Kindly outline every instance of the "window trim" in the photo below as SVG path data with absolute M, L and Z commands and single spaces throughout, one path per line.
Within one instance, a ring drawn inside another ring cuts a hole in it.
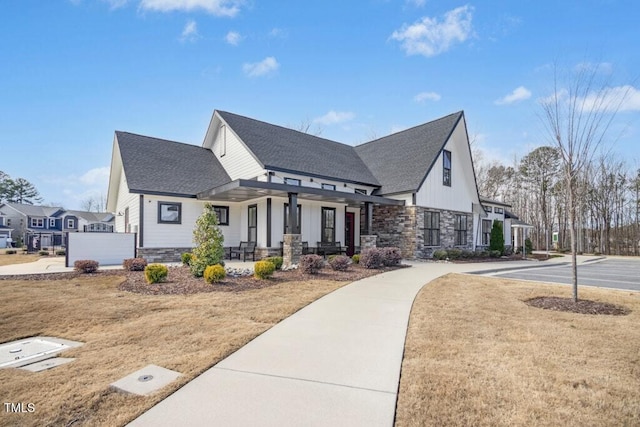
M 257 204 L 253 204 L 248 206 L 247 211 L 248 215 L 247 220 L 247 241 L 250 242 L 257 243 L 257 239 L 258 235 L 257 236 L 258 226 L 258 209 Z M 251 227 L 251 211 L 255 209 L 255 225 Z M 251 229 L 255 229 L 255 240 L 251 240 Z
M 495 207 L 494 209 L 494 213 L 499 214 L 504 214 L 504 209 L 499 207 Z
M 322 189 L 327 190 L 331 190 L 335 191 L 336 189 L 336 185 L 332 184 L 322 183 L 321 186 Z
M 158 201 L 157 204 L 158 208 L 157 209 L 158 213 L 157 214 L 157 220 L 158 224 L 181 224 L 182 214 L 182 202 L 174 202 Z M 164 206 L 171 207 L 177 207 L 178 215 L 175 220 L 162 220 L 162 210 Z
M 487 213 L 491 213 L 493 212 L 493 208 L 492 206 L 484 205 L 483 204 L 484 211 Z
M 285 202 L 283 210 L 284 214 L 283 219 L 283 228 L 284 234 L 292 234 L 288 232 L 287 231 L 288 212 L 289 204 Z M 302 206 L 301 204 L 297 204 L 298 210 L 298 215 L 297 219 L 300 226 L 300 231 L 301 233 L 301 229 L 302 221 L 301 223 L 302 213 Z
M 67 218 L 66 221 L 66 228 L 69 229 L 75 229 L 75 219 L 73 218 Z
M 455 237 L 454 244 L 456 246 L 467 246 L 468 228 L 467 230 L 468 224 L 468 219 L 467 215 L 461 214 L 455 214 L 454 221 L 454 239 Z M 461 228 L 461 221 L 464 217 L 464 228 Z M 460 238 L 464 236 L 464 240 Z
M 49 218 L 49 228 L 55 228 L 56 224 L 56 219 L 54 218 Z
M 283 180 L 285 185 L 301 186 L 301 180 L 296 178 L 285 177 Z
M 44 228 L 44 219 L 42 218 L 31 218 L 30 221 L 30 227 L 33 228 Z M 38 224 L 35 222 L 37 222 L 41 225 L 36 225 Z
M 336 208 L 332 207 L 326 207 L 322 206 L 321 209 L 321 243 L 336 243 L 336 223 L 337 219 L 336 214 Z M 326 227 L 326 212 L 330 211 L 333 213 L 333 227 Z M 325 240 L 325 230 L 329 230 L 327 229 L 332 229 L 332 240 Z
M 443 185 L 451 187 L 452 157 L 451 151 L 443 150 Z M 448 167 L 446 166 L 448 162 Z
M 368 194 L 366 189 L 356 188 L 355 187 L 354 192 L 355 194 L 359 194 L 366 195 Z
M 490 244 L 491 236 L 491 232 L 493 224 L 493 221 L 490 219 L 482 219 L 481 228 L 482 246 L 489 246 Z M 484 227 L 487 222 L 488 224 L 488 232 L 487 230 L 486 232 Z
M 424 245 L 428 247 L 435 247 L 440 246 L 440 212 L 436 211 L 425 211 L 424 214 Z M 433 219 L 432 217 L 429 225 L 427 222 L 427 217 L 428 213 L 431 216 L 435 214 L 438 218 L 437 219 L 437 224 L 438 228 L 432 228 L 431 225 L 433 225 Z M 435 244 L 432 238 L 434 235 L 437 237 Z M 432 233 L 437 230 L 436 234 L 432 234 Z
M 226 226 L 229 225 L 229 206 L 222 206 L 214 205 L 216 206 L 212 206 L 212 208 L 216 214 L 216 216 L 218 220 L 218 225 L 222 225 Z M 217 210 L 226 211 L 225 215 L 226 221 L 221 221 L 220 217 L 222 217 L 218 214 Z

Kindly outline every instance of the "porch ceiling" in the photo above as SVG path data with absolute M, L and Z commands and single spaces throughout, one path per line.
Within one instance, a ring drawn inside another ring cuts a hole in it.
M 343 203 L 353 206 L 359 206 L 365 202 L 369 202 L 379 205 L 395 205 L 400 206 L 404 205 L 404 201 L 375 196 L 321 189 L 317 188 L 259 181 L 239 179 L 228 183 L 221 186 L 198 193 L 197 198 L 201 200 L 236 202 L 242 202 L 265 196 L 283 197 L 287 197 L 289 193 L 297 193 L 299 199 L 331 202 L 336 203 Z

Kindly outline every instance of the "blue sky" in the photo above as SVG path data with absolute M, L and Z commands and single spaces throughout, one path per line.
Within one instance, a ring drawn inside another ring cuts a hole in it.
M 595 66 L 616 86 L 631 85 L 611 135 L 617 151 L 634 167 L 640 166 L 640 55 L 639 4 L 633 0 L 537 1 L 489 0 L 466 2 L 426 0 L 299 1 L 185 0 L 5 0 L 0 7 L 0 145 L 2 149 L 0 169 L 15 178 L 24 177 L 36 185 L 45 202 L 77 209 L 85 198 L 106 193 L 114 130 L 120 130 L 200 145 L 214 109 L 225 110 L 284 126 L 297 127 L 304 123 L 327 138 L 354 145 L 464 109 L 470 136 L 489 158 L 510 161 L 545 143 L 540 123 L 538 99 L 551 94 L 553 63 L 566 70 Z

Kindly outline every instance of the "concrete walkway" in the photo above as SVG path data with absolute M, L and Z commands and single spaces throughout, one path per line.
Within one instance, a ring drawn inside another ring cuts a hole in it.
M 218 426 L 393 426 L 396 400 L 409 315 L 416 294 L 427 283 L 447 273 L 478 270 L 482 268 L 493 269 L 500 263 L 460 264 L 413 262 L 412 267 L 382 274 L 355 282 L 321 298 L 278 324 L 189 383 L 131 423 L 130 426 Z M 532 261 L 509 262 L 511 268 L 530 266 Z

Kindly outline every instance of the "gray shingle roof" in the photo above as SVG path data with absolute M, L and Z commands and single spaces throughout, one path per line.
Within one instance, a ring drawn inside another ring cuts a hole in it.
M 229 182 L 230 178 L 213 153 L 209 150 L 198 146 L 139 135 L 126 132 L 116 131 L 116 136 L 122 159 L 125 176 L 130 190 L 136 192 L 156 193 L 194 196 L 200 192 Z
M 301 172 L 319 177 L 334 178 L 339 180 L 378 186 L 378 181 L 355 151 L 354 147 L 301 132 L 223 111 L 217 111 L 220 115 L 253 153 L 264 168 L 268 169 Z
M 16 203 L 12 202 L 6 202 L 5 204 L 12 207 L 19 212 L 27 216 L 38 217 L 48 217 L 52 216 L 59 211 L 64 210 L 60 207 L 54 207 L 34 205 Z
M 390 135 L 355 147 L 355 150 L 378 180 L 382 187 L 376 193 L 382 195 L 417 191 L 459 121 L 463 116 L 463 112 L 461 111 L 436 120 Z

